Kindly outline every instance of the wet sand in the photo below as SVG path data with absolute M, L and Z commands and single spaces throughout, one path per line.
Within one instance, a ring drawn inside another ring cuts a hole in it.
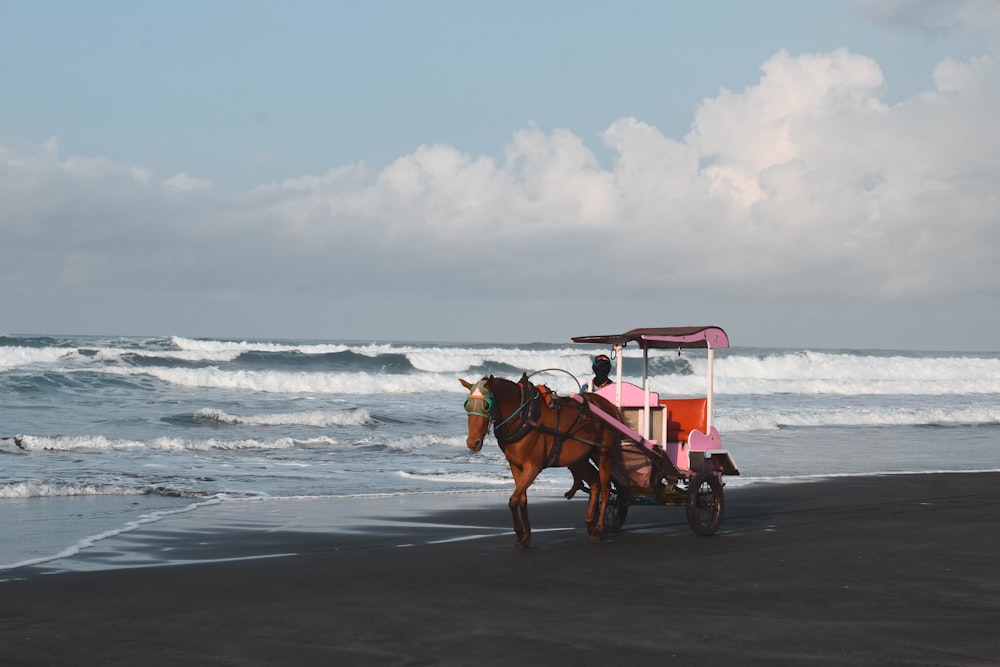
M 100 664 L 105 665 L 412 665 L 611 664 L 742 665 L 998 665 L 1000 655 L 1000 472 L 848 478 L 798 484 L 727 487 L 726 517 L 719 535 L 703 539 L 690 533 L 681 508 L 631 507 L 624 530 L 601 543 L 591 543 L 582 526 L 583 500 L 533 502 L 534 545 L 526 551 L 513 548 L 505 502 L 382 520 L 347 531 L 268 529 L 241 524 L 182 537 L 148 534 L 147 541 L 166 540 L 175 561 L 241 560 L 50 574 L 37 568 L 3 573 L 10 580 L 0 583 L 0 665 Z

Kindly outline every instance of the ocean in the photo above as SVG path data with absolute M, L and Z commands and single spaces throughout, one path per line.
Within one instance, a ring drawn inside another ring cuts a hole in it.
M 490 344 L 109 337 L 0 334 L 0 570 L 52 561 L 93 548 L 104 540 L 181 513 L 197 515 L 202 508 L 249 500 L 343 497 L 465 503 L 471 494 L 512 490 L 511 474 L 492 436 L 479 454 L 466 449 L 465 391 L 458 378 L 472 381 L 489 374 L 516 379 L 525 371 L 560 394 L 568 394 L 589 378 L 592 355 L 609 350 L 566 343 Z M 741 474 L 725 477 L 728 485 L 805 480 L 833 476 L 1000 470 L 1000 353 L 766 349 L 736 347 L 715 352 L 715 423 Z M 704 351 L 651 353 L 651 387 L 665 397 L 704 395 L 707 361 Z M 572 482 L 565 468 L 545 471 L 528 494 L 559 496 Z M 641 383 L 641 352 L 627 347 L 623 355 L 626 380 Z

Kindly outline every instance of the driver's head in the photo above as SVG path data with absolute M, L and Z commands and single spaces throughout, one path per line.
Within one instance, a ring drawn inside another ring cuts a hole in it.
M 592 369 L 596 376 L 601 377 L 607 377 L 611 370 L 611 359 L 606 355 L 601 354 L 595 357 L 593 362 Z

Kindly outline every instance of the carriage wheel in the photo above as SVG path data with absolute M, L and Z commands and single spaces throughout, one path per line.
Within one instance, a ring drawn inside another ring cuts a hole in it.
M 689 525 L 695 534 L 702 536 L 712 535 L 717 531 L 722 519 L 724 505 L 722 484 L 718 476 L 711 473 L 703 472 L 697 474 L 688 486 L 686 508 Z
M 627 498 L 620 487 L 612 480 L 609 498 L 607 505 L 604 509 L 605 532 L 617 532 L 624 523 L 627 515 L 628 507 L 628 503 Z

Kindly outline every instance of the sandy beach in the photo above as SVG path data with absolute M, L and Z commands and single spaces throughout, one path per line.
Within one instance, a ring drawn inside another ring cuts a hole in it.
M 531 505 L 535 541 L 529 550 L 514 549 L 506 505 L 461 507 L 333 532 L 234 526 L 176 540 L 170 547 L 177 561 L 229 560 L 180 565 L 39 574 L 40 570 L 8 571 L 0 589 L 0 664 L 368 665 L 655 664 L 701 665 L 995 665 L 1000 663 L 1000 492 L 1000 472 L 830 479 L 808 483 L 728 487 L 722 532 L 707 539 L 692 535 L 679 508 L 632 507 L 624 530 L 599 544 L 588 540 L 582 524 L 584 501 L 538 500 Z

